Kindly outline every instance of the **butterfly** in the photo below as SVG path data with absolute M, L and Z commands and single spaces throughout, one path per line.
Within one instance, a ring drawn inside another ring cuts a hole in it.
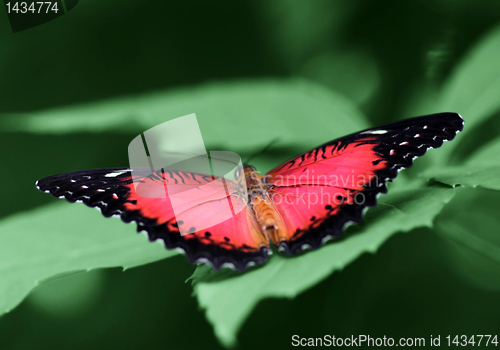
M 88 206 L 99 208 L 106 218 L 116 214 L 125 222 L 136 222 L 138 232 L 146 231 L 150 241 L 162 240 L 167 249 L 181 249 L 191 264 L 200 263 L 210 264 L 215 270 L 226 267 L 242 271 L 249 267 L 266 261 L 272 252 L 271 244 L 286 254 L 295 255 L 303 251 L 317 249 L 333 238 L 340 237 L 348 222 L 361 224 L 365 209 L 376 205 L 378 195 L 387 192 L 386 183 L 395 178 L 400 170 L 411 166 L 415 158 L 424 155 L 429 148 L 438 148 L 446 141 L 452 140 L 463 128 L 464 120 L 457 113 L 440 113 L 405 120 L 357 132 L 326 143 L 287 161 L 261 176 L 253 166 L 243 165 L 242 173 L 243 184 L 236 181 L 219 181 L 210 175 L 184 171 L 161 169 L 146 175 L 137 169 L 123 168 L 84 170 L 47 177 L 37 182 L 38 189 L 71 202 L 81 201 Z M 176 216 L 169 196 L 204 185 L 201 198 L 187 198 L 182 217 Z M 204 224 L 223 203 L 231 203 L 232 216 L 207 228 Z M 134 187 L 134 180 L 153 190 L 164 191 L 168 186 L 168 194 L 162 198 L 150 198 L 139 196 Z

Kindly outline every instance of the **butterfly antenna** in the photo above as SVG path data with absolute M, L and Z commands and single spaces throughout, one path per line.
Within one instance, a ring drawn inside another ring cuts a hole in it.
M 263 148 L 263 149 L 256 153 L 255 153 L 248 158 L 244 163 L 244 165 L 246 164 L 248 165 L 250 161 L 251 160 L 267 151 L 269 149 L 275 144 L 279 141 L 279 137 L 276 138 L 270 141 L 270 143 Z

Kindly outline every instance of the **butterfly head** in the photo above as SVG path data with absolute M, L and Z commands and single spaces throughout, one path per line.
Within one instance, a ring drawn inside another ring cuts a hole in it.
M 257 171 L 256 170 L 256 168 L 250 165 L 244 164 L 242 168 L 238 166 L 235 171 L 235 177 L 238 178 L 242 177 L 247 176 L 248 173 Z
M 251 171 L 255 172 L 256 170 L 257 169 L 253 166 L 246 164 L 243 165 L 243 170 L 246 172 Z
M 244 178 L 246 182 L 247 187 L 249 188 L 256 187 L 254 186 L 260 187 L 262 184 L 263 177 L 261 176 L 254 166 L 249 165 L 245 164 L 242 169 L 243 169 L 244 173 Z

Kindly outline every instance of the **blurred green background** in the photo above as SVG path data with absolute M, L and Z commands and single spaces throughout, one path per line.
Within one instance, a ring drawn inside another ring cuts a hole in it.
M 0 226 L 0 240 L 6 252 L 10 237 L 28 237 L 30 218 L 57 200 L 36 190 L 34 181 L 46 176 L 74 170 L 128 165 L 127 145 L 137 134 L 166 120 L 196 112 L 208 149 L 237 151 L 244 159 L 278 138 L 278 142 L 254 162 L 263 171 L 312 146 L 356 130 L 422 114 L 449 111 L 461 113 L 466 121 L 466 133 L 420 160 L 395 181 L 394 188 L 435 177 L 443 186 L 457 184 L 453 198 L 434 219 L 434 228 L 419 228 L 392 237 L 374 254 L 364 254 L 343 269 L 330 275 L 293 299 L 271 298 L 258 303 L 238 333 L 238 349 L 290 347 L 293 334 L 305 337 L 365 335 L 394 337 L 420 337 L 500 333 L 500 232 L 498 180 L 500 160 L 497 152 L 484 153 L 480 164 L 474 161 L 478 149 L 498 149 L 500 94 L 500 2 L 484 0 L 336 1 L 178 1 L 82 0 L 71 12 L 46 24 L 13 34 L 5 13 L 0 14 L 0 108 L 2 208 L 0 218 L 7 221 L 15 214 L 25 226 Z M 181 255 L 121 272 L 123 268 L 99 269 L 85 273 L 68 271 L 43 282 L 18 307 L 0 317 L 0 349 L 88 348 L 215 349 L 223 348 L 186 280 L 196 270 Z M 461 177 L 464 164 L 485 171 L 468 182 Z M 12 272 L 9 258 L 0 257 L 0 277 Z M 58 228 L 57 217 L 36 238 L 42 241 L 52 226 Z M 424 175 L 430 165 L 437 175 Z M 0 285 L 11 280 L 1 277 Z

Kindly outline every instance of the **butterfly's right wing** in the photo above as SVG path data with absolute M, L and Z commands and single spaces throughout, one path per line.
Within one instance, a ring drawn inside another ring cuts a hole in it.
M 266 173 L 266 183 L 271 185 L 269 194 L 284 223 L 285 229 L 280 230 L 281 235 L 275 244 L 282 250 L 292 255 L 306 249 L 317 249 L 333 237 L 340 237 L 348 222 L 361 223 L 364 209 L 376 205 L 378 194 L 387 192 L 386 183 L 395 178 L 400 170 L 411 166 L 414 159 L 425 154 L 428 149 L 440 147 L 444 141 L 451 141 L 463 128 L 464 120 L 457 113 L 440 113 L 401 121 L 361 131 L 329 142 L 291 159 Z
M 167 249 L 179 248 L 184 251 L 190 263 L 209 263 L 217 270 L 224 266 L 243 270 L 248 266 L 266 261 L 269 253 L 269 241 L 260 229 L 250 208 L 242 202 L 241 194 L 235 183 L 228 181 L 215 181 L 211 176 L 188 172 L 163 170 L 144 176 L 142 171 L 124 168 L 118 169 L 100 169 L 74 172 L 51 176 L 37 182 L 37 186 L 40 190 L 71 202 L 80 201 L 91 207 L 98 207 L 106 217 L 118 215 L 126 222 L 136 221 L 139 231 L 146 231 L 151 241 L 159 239 L 163 240 Z M 207 222 L 213 222 L 215 216 L 231 209 L 227 219 L 208 227 Z M 136 188 L 146 189 L 152 198 L 143 197 L 137 193 Z M 180 209 L 176 205 L 176 217 L 170 197 L 175 196 Z M 138 188 L 134 183 L 140 183 Z M 183 193 L 190 193 L 183 197 Z

